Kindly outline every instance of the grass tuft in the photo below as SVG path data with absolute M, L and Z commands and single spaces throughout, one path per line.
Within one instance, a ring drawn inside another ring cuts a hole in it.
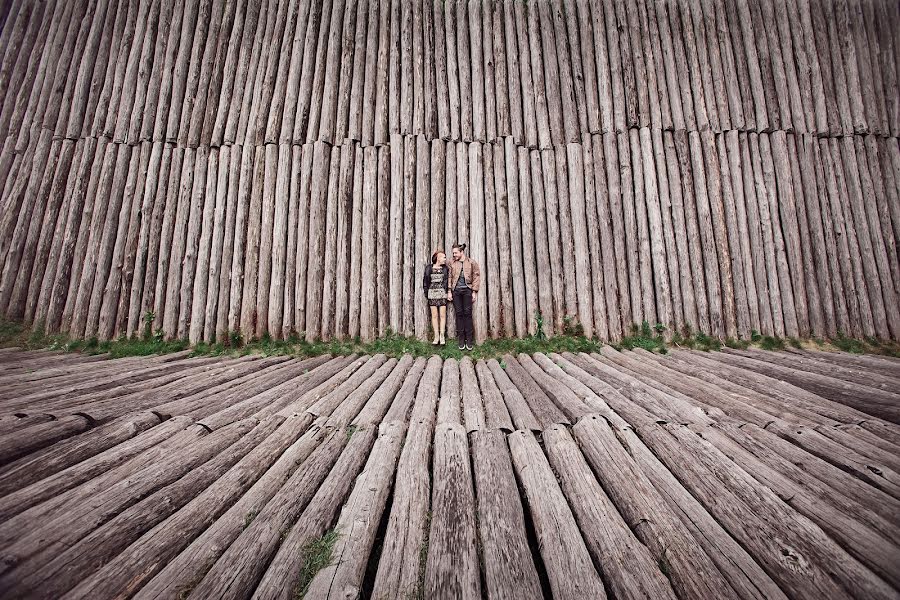
M 301 552 L 305 558 L 303 565 L 301 569 L 300 578 L 296 589 L 295 598 L 299 599 L 304 597 L 312 580 L 319 571 L 330 563 L 334 545 L 338 538 L 338 534 L 334 529 L 327 532 L 321 537 L 311 541 L 305 545 Z

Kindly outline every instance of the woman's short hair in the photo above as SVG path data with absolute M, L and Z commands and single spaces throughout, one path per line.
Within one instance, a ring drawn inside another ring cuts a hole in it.
M 438 249 L 433 252 L 431 259 L 431 264 L 436 264 L 438 255 L 441 254 L 445 254 L 444 250 Z
M 467 245 L 464 243 L 459 243 L 459 242 L 453 245 L 453 249 L 459 249 L 459 250 L 464 252 L 466 249 Z

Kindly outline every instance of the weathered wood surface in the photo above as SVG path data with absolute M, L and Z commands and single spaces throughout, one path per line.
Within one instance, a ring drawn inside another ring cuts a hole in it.
M 672 352 L 666 355 L 606 348 L 596 354 L 520 355 L 499 361 L 369 357 L 187 358 L 183 355 L 112 360 L 49 352 L 0 351 L 0 380 L 11 388 L 0 397 L 0 444 L 6 453 L 0 468 L 0 584 L 19 595 L 70 598 L 122 597 L 275 598 L 371 595 L 381 599 L 422 592 L 430 597 L 533 597 L 548 589 L 559 597 L 816 598 L 825 594 L 893 598 L 900 585 L 896 562 L 900 507 L 900 428 L 879 416 L 893 404 L 900 372 L 897 359 L 810 351 Z M 317 571 L 303 570 L 323 539 L 331 549 Z
M 433 251 L 463 241 L 481 265 L 483 290 L 475 307 L 476 339 L 536 333 L 539 313 L 546 334 L 572 327 L 611 342 L 641 323 L 747 339 L 755 332 L 780 336 L 900 336 L 900 173 L 897 11 L 891 0 L 820 2 L 651 1 L 430 3 L 419 0 L 370 0 L 366 2 L 118 0 L 41 3 L 11 0 L 0 23 L 0 313 L 52 333 L 107 339 L 139 333 L 146 318 L 168 338 L 214 341 L 237 331 L 244 337 L 375 338 L 391 330 L 424 338 L 428 316 L 418 283 Z

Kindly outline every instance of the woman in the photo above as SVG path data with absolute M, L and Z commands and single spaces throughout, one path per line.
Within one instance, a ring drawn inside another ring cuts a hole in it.
M 456 320 L 459 346 L 459 350 L 472 350 L 474 346 L 474 330 L 472 316 L 472 305 L 476 301 L 480 286 L 480 269 L 478 263 L 465 255 L 466 244 L 456 243 L 452 250 L 453 261 L 450 268 L 450 290 L 447 297 L 453 302 Z
M 446 264 L 446 254 L 441 250 L 436 250 L 432 256 L 431 264 L 426 267 L 423 279 L 423 289 L 430 308 L 432 328 L 434 333 L 433 345 L 445 345 L 446 307 L 448 298 L 449 270 Z

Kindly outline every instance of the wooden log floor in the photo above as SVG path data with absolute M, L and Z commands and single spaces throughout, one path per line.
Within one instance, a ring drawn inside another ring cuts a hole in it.
M 7 598 L 416 598 L 855 598 L 899 598 L 900 585 L 900 359 L 803 350 L 700 352 L 676 349 L 665 355 L 605 348 L 601 353 L 506 356 L 498 361 L 372 356 L 298 358 L 257 356 L 189 358 L 186 354 L 120 359 L 43 351 L 1 350 L 0 356 L 0 596 Z

